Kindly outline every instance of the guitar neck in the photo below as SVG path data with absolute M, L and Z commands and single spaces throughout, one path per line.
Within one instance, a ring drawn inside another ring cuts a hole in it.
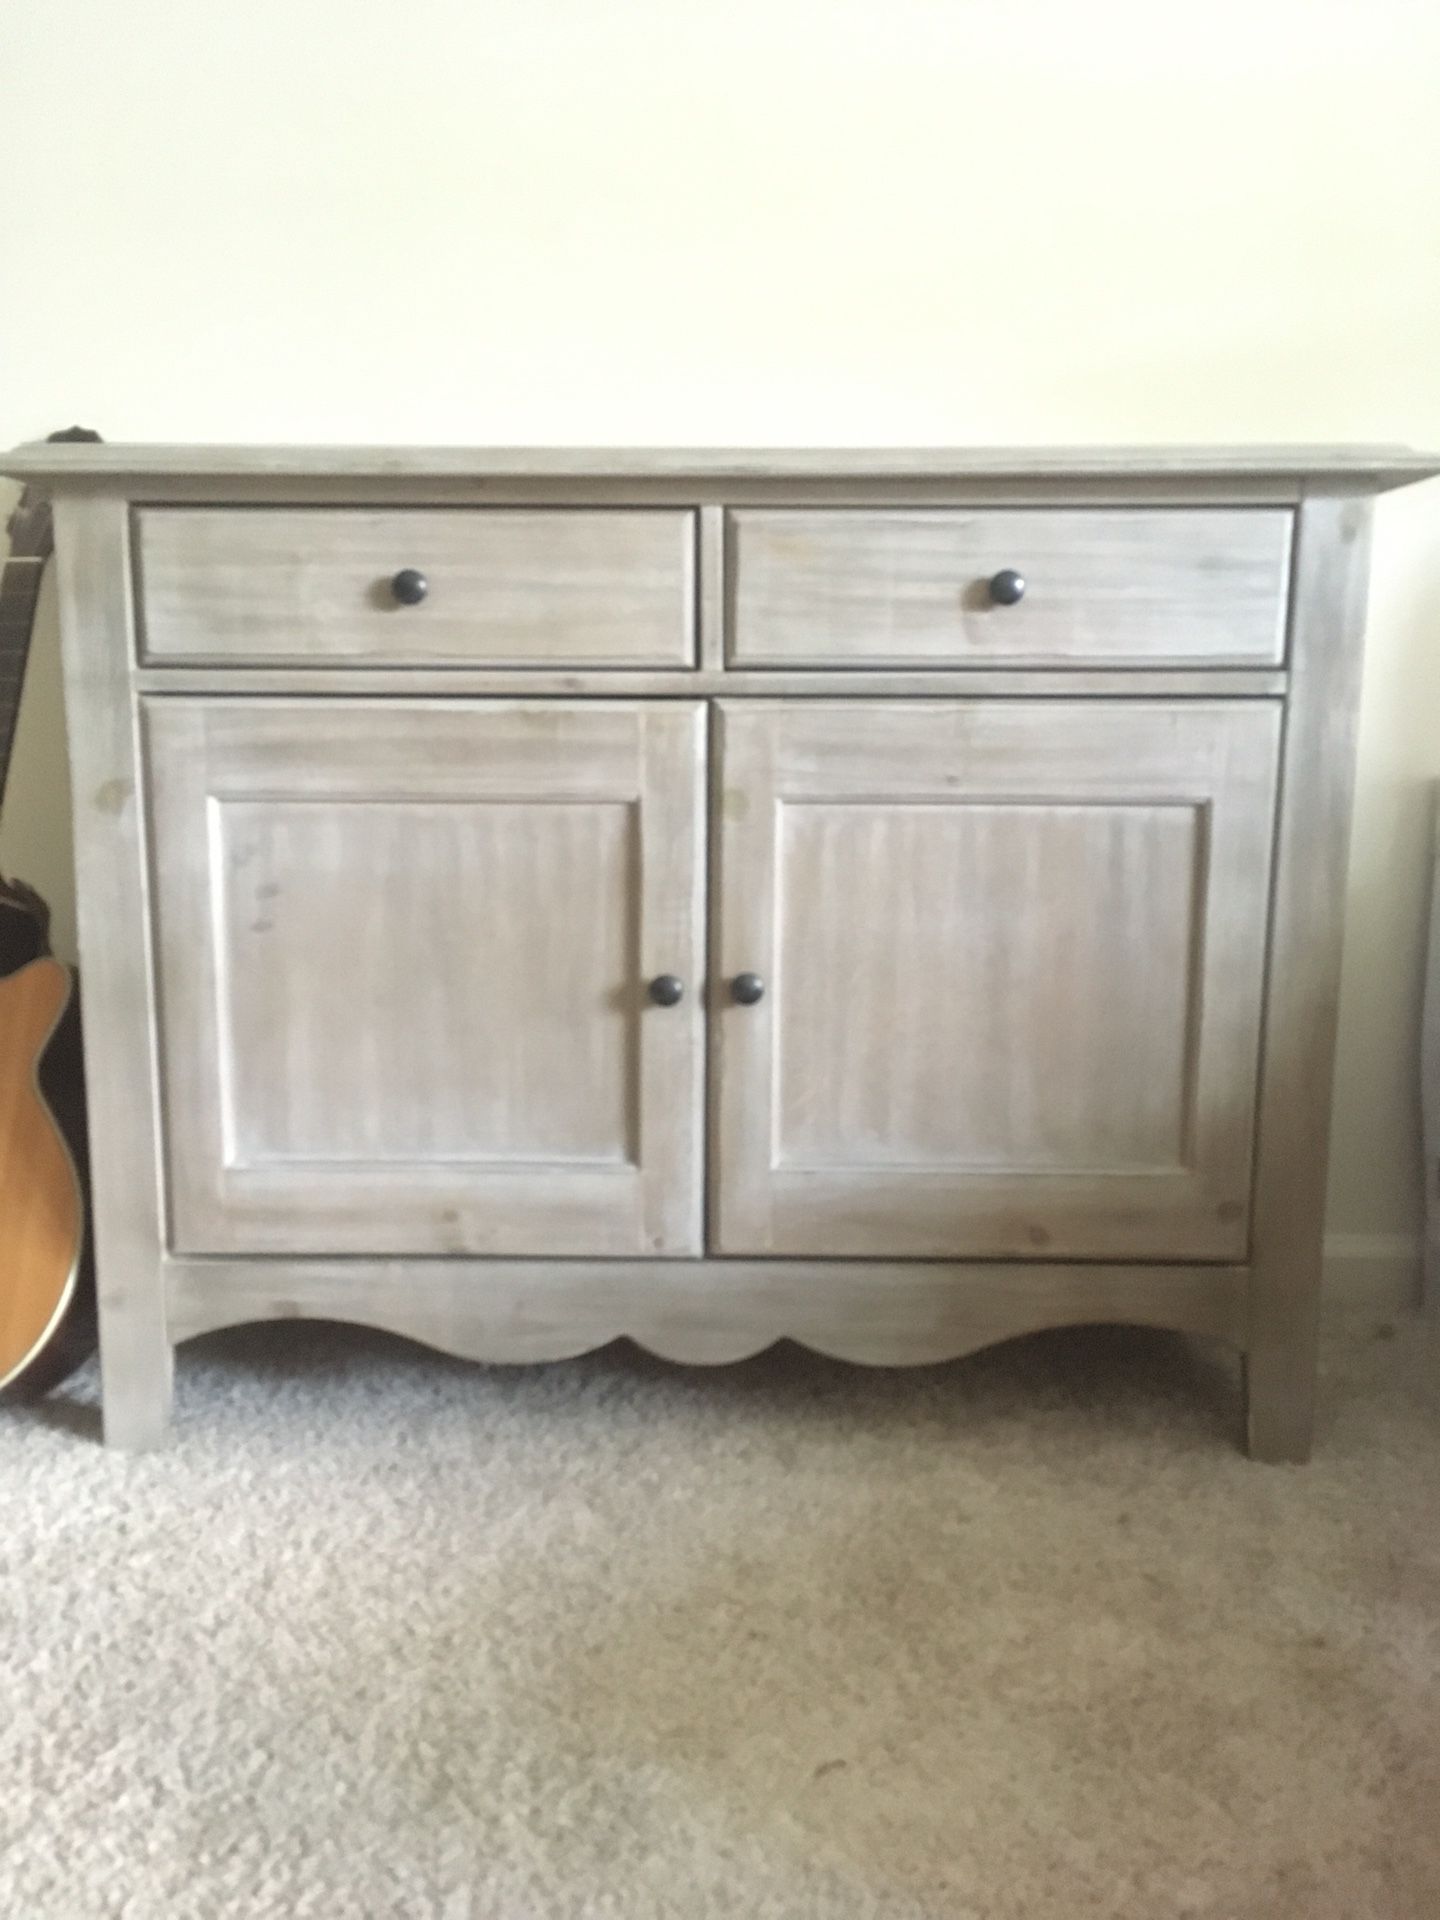
M 43 568 L 53 549 L 53 522 L 49 501 L 27 486 L 7 523 L 12 548 L 0 572 L 0 809 L 3 803 Z M 49 442 L 98 442 L 101 436 L 93 430 L 76 426 L 47 435 Z
M 21 556 L 8 559 L 0 576 L 0 809 L 3 805 L 34 616 L 44 565 L 43 557 Z

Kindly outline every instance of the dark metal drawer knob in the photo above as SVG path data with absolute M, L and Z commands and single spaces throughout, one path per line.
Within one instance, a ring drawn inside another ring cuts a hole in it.
M 659 1007 L 672 1007 L 678 1004 L 683 997 L 684 989 L 683 982 L 677 977 L 671 974 L 662 974 L 651 981 L 648 990 L 651 1001 Z
M 988 584 L 989 595 L 994 604 L 1007 606 L 1014 605 L 1021 601 L 1026 591 L 1026 582 L 1024 577 L 1015 569 L 1003 569 L 992 576 Z
M 762 999 L 765 991 L 764 983 L 760 976 L 752 972 L 742 972 L 734 977 L 731 984 L 731 994 L 736 1003 L 745 1006 L 754 1005 Z
M 398 604 L 409 606 L 419 605 L 426 597 L 430 586 L 425 573 L 413 568 L 405 568 L 395 574 L 390 583 L 391 593 Z

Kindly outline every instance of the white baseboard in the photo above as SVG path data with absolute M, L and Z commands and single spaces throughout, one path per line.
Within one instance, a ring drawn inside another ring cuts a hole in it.
M 1335 1233 L 1325 1235 L 1323 1289 L 1326 1301 L 1338 1305 L 1360 1305 L 1398 1311 L 1420 1303 L 1421 1243 L 1418 1237 L 1400 1234 Z

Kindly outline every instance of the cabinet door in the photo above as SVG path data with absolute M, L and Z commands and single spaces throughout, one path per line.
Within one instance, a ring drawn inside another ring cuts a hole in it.
M 172 1244 L 187 1252 L 321 1253 L 684 1254 L 700 1249 L 702 713 L 698 705 L 164 698 L 146 703 L 145 730 L 151 791 L 162 1085 Z M 652 1003 L 646 983 L 664 972 L 686 983 L 678 1005 Z
M 1279 723 L 1274 703 L 1037 702 L 728 706 L 723 719 L 717 1006 L 718 1076 L 717 1249 L 732 1254 L 1239 1259 L 1246 1250 Z M 732 984 L 741 972 L 761 976 L 764 997 L 739 1005 Z

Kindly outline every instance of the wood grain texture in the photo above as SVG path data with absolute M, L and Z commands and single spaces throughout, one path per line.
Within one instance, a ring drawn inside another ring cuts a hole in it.
M 929 670 L 741 669 L 559 671 L 498 669 L 326 665 L 318 667 L 227 664 L 145 666 L 136 670 L 135 683 L 141 692 L 250 693 L 305 694 L 496 695 L 508 698 L 636 697 L 693 699 L 705 695 L 816 698 L 858 695 L 864 698 L 955 697 L 1267 698 L 1285 693 L 1289 676 L 1278 669 L 993 669 L 953 665 Z
M 879 508 L 867 511 L 740 510 L 728 516 L 730 657 L 739 666 L 903 666 L 953 660 L 995 665 L 1098 666 L 1128 661 L 1140 664 L 1276 665 L 1282 660 L 1291 514 L 1281 509 L 932 511 Z M 987 583 L 1002 568 L 1018 571 L 1027 584 L 1016 605 L 995 605 Z
M 1248 1434 L 1252 1455 L 1270 1461 L 1304 1461 L 1312 1444 L 1323 1230 L 1350 816 L 1354 771 L 1371 511 L 1368 500 L 1345 494 L 1310 498 L 1300 514 L 1291 632 L 1292 688 L 1287 705 L 1273 897 L 1267 1016 L 1262 1059 L 1250 1333 L 1247 1345 Z
M 706 678 L 721 677 L 725 666 L 725 551 L 726 515 L 723 507 L 710 503 L 699 510 L 697 619 L 698 633 L 697 665 Z
M 843 1360 L 880 1365 L 922 1364 L 952 1358 L 1044 1327 L 1120 1321 L 1169 1328 L 1240 1344 L 1244 1338 L 1245 1272 L 1233 1267 L 996 1265 L 799 1261 L 218 1261 L 167 1261 L 168 1300 L 176 1340 L 246 1321 L 310 1316 L 382 1327 L 470 1359 L 530 1363 L 569 1357 L 626 1336 L 667 1360 L 709 1364 L 733 1363 L 785 1337 Z
M 855 1360 L 933 1360 L 1043 1325 L 1120 1318 L 1216 1335 L 1247 1351 L 1251 1450 L 1296 1459 L 1308 1445 L 1338 945 L 1364 579 L 1365 493 L 1440 471 L 1440 460 L 1393 447 L 850 451 L 46 448 L 23 449 L 10 464 L 57 492 L 92 1062 L 108 1436 L 130 1445 L 158 1438 L 168 1411 L 170 1342 L 233 1320 L 304 1313 L 368 1320 L 479 1358 L 550 1358 L 627 1333 L 672 1358 L 727 1360 L 786 1335 Z M 751 529 L 826 529 L 826 563 L 771 582 L 788 653 L 775 665 L 724 664 L 725 560 Z M 409 614 L 349 602 L 352 557 L 376 588 L 404 564 L 465 587 L 440 651 L 386 648 Z M 1003 658 L 942 598 L 957 559 L 1031 573 Z M 137 664 L 125 528 L 130 514 L 210 541 L 139 583 L 166 653 Z M 211 654 L 216 556 L 268 526 L 282 530 L 278 563 L 240 564 L 226 591 L 247 609 Z M 151 979 L 137 695 L 152 720 L 161 981 Z M 163 1252 L 155 1041 L 163 1029 L 180 1240 L 206 1253 Z M 374 529 L 454 528 L 437 553 L 376 556 Z M 706 806 L 703 695 L 723 697 L 724 773 Z M 622 530 L 573 567 L 540 537 L 561 524 Z M 957 545 L 959 528 L 1037 538 L 1031 557 Z M 479 525 L 532 535 L 474 568 L 467 537 Z M 724 982 L 752 968 L 772 983 L 758 1009 L 732 1006 Z M 680 1008 L 639 1003 L 657 972 L 685 978 Z M 746 1256 L 698 1258 L 706 1161 L 711 1240 Z M 670 528 L 656 562 L 624 529 Z M 299 652 L 288 608 L 325 639 Z M 618 1180 L 629 1198 L 609 1213 L 597 1189 Z M 703 978 L 706 887 L 714 948 Z M 701 1066 L 708 1021 L 719 1077 Z
M 1433 789 L 1433 868 L 1423 1019 L 1421 1066 L 1422 1141 L 1424 1197 L 1424 1302 L 1430 1311 L 1440 1313 L 1440 782 Z
M 1440 455 L 1397 445 L 1181 445 L 970 448 L 495 448 L 148 444 L 58 445 L 41 442 L 21 444 L 0 458 L 0 474 L 55 482 L 93 480 L 144 482 L 186 478 L 257 478 L 270 481 L 311 477 L 376 481 L 394 487 L 410 479 L 507 478 L 519 480 L 639 477 L 671 482 L 695 478 L 740 481 L 756 477 L 791 481 L 838 476 L 885 481 L 932 476 L 1067 482 L 1135 477 L 1196 481 L 1209 477 L 1311 479 L 1346 476 L 1374 491 L 1440 473 Z
M 694 662 L 695 515 L 680 510 L 381 510 L 140 508 L 134 518 L 143 596 L 142 645 L 147 659 L 322 660 L 378 662 L 686 666 Z M 388 583 L 406 567 L 425 574 L 430 590 L 420 605 L 399 605 Z
M 160 701 L 146 704 L 147 755 L 153 784 L 165 1101 L 174 1244 L 191 1252 L 692 1253 L 700 1251 L 700 1170 L 703 738 L 698 706 Z M 645 984 L 658 973 L 676 973 L 691 989 L 677 1008 L 651 1005 Z
M 83 1204 L 75 1167 L 39 1085 L 38 1068 L 46 1047 L 71 1000 L 73 988 L 68 970 L 51 958 L 39 958 L 0 980 L 0 1219 L 4 1228 L 0 1249 L 0 1391 L 11 1385 L 40 1353 L 70 1303 L 76 1284 L 84 1234 Z
M 729 1254 L 1239 1259 L 1245 1252 L 1279 714 L 1275 705 L 1064 703 L 750 704 L 722 707 L 719 971 L 715 994 L 719 1135 L 717 1251 Z M 750 970 L 769 983 L 759 1005 L 733 1005 L 723 984 Z
M 159 1444 L 168 1426 L 172 1365 L 160 1260 L 162 1242 L 157 1090 L 149 940 L 149 892 L 136 710 L 128 675 L 133 648 L 127 514 L 122 500 L 75 496 L 56 502 L 56 548 L 74 822 L 79 945 L 86 1011 L 84 1046 L 106 1439 L 132 1451 Z
M 637 473 L 415 476 L 398 479 L 323 473 L 273 478 L 255 472 L 229 476 L 172 475 L 163 480 L 90 477 L 69 483 L 77 491 L 114 494 L 144 505 L 176 507 L 270 508 L 281 502 L 289 508 L 435 509 L 659 509 L 719 507 L 869 508 L 882 503 L 896 507 L 1020 508 L 1067 507 L 1296 507 L 1308 483 L 1303 476 L 1119 474 L 1078 479 L 1016 475 L 990 478 L 941 472 L 893 479 L 818 473 L 808 479 L 759 474 L 746 477 L 689 476 Z M 32 483 L 49 498 L 67 487 L 64 481 L 43 480 Z

